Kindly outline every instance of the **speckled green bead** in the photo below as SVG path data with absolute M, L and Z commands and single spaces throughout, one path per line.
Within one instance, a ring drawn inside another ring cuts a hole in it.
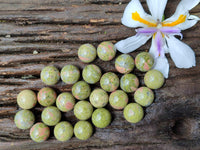
M 21 108 L 26 109 L 30 109 L 34 107 L 36 105 L 37 101 L 37 97 L 35 93 L 36 92 L 34 92 L 31 90 L 24 90 L 20 92 L 17 97 L 17 103 Z
M 84 81 L 80 81 L 76 83 L 75 83 L 72 88 L 72 93 L 75 98 L 79 100 L 83 100 L 88 98 L 91 92 L 91 89 L 89 85 Z
M 73 84 L 77 82 L 79 80 L 80 76 L 80 72 L 78 68 L 76 66 L 72 65 L 67 65 L 63 67 L 61 71 L 61 77 L 62 81 L 66 83 L 67 84 Z
M 87 65 L 83 70 L 82 75 L 84 80 L 88 83 L 93 84 L 97 83 L 100 79 L 102 74 L 100 68 L 98 66 L 91 64 L 92 65 Z
M 56 104 L 57 108 L 63 112 L 67 112 L 73 109 L 75 104 L 75 99 L 71 93 L 67 92 L 64 92 L 62 93 L 58 96 L 56 100 Z
M 86 140 L 92 136 L 93 132 L 93 128 L 91 124 L 92 123 L 90 123 L 87 121 L 79 121 L 75 124 L 74 129 L 74 133 L 75 137 L 79 139 L 80 140 Z
M 90 102 L 94 107 L 99 108 L 106 106 L 108 102 L 109 97 L 108 96 L 107 92 L 102 89 L 96 89 L 94 90 L 93 90 L 89 98 L 90 100 Z
M 35 121 L 35 117 L 33 113 L 29 110 L 22 110 L 18 112 L 17 112 L 14 118 L 14 121 L 16 125 L 19 129 L 28 129 L 33 125 Z
M 143 72 L 149 71 L 153 66 L 154 64 L 154 60 L 150 53 L 146 52 L 142 52 L 138 54 L 135 59 L 135 64 L 137 69 Z
M 108 92 L 111 92 L 116 90 L 119 86 L 119 80 L 118 76 L 114 73 L 110 72 L 105 73 L 101 78 L 100 81 L 101 88 Z
M 53 106 L 49 106 L 47 107 L 42 111 L 42 115 L 41 116 L 42 120 L 46 125 L 51 126 L 55 126 L 61 119 L 61 113 L 57 107 Z
M 74 115 L 80 120 L 85 120 L 89 119 L 92 115 L 93 109 L 92 105 L 87 101 L 86 101 L 82 100 L 84 101 L 79 101 L 79 102 L 75 104 L 74 109 Z
M 48 126 L 47 127 L 44 123 L 38 122 L 40 123 L 37 123 L 33 126 L 32 127 L 30 130 L 30 136 L 32 140 L 39 143 L 43 142 L 48 139 L 50 134 L 50 130 Z
M 66 121 L 63 121 L 59 123 L 55 126 L 54 131 L 54 135 L 57 140 L 62 141 L 66 141 L 70 139 L 71 139 L 71 138 L 73 135 L 73 127 L 70 123 Z
M 128 96 L 124 91 L 120 90 L 117 90 L 115 91 L 110 94 L 109 101 L 110 105 L 115 109 L 119 109 L 118 110 L 122 109 L 127 105 L 128 101 Z
M 144 116 L 144 112 L 143 109 L 139 104 L 135 103 L 129 103 L 124 109 L 123 113 L 126 120 L 131 123 L 136 123 L 142 120 L 143 116 Z
M 151 89 L 150 89 L 146 87 L 140 87 L 139 90 L 138 88 L 134 94 L 134 98 L 136 102 L 142 106 L 146 107 L 150 105 L 150 103 L 151 105 L 154 99 L 154 94 Z
M 56 101 L 57 94 L 56 93 L 53 89 L 48 87 L 45 87 L 39 90 L 41 91 L 38 92 L 38 96 L 37 94 L 39 104 L 43 106 L 49 106 L 53 105 Z
M 105 41 L 103 42 L 98 45 L 97 52 L 99 58 L 104 61 L 109 61 L 111 60 L 115 57 L 116 53 L 116 49 L 112 42 L 108 41 Z
M 60 75 L 59 71 L 56 67 L 52 66 L 48 66 L 44 68 L 43 68 L 40 75 L 42 81 L 47 85 L 55 85 L 60 79 Z
M 164 83 L 164 77 L 162 73 L 160 71 L 156 70 L 151 70 L 147 72 L 144 77 L 144 81 L 145 85 L 151 89 L 159 89 Z
M 89 63 L 93 61 L 96 57 L 97 54 L 96 49 L 93 45 L 89 44 L 84 44 L 80 46 L 78 50 L 78 56 L 81 61 L 85 63 Z
M 108 126 L 111 122 L 111 118 L 112 118 L 110 113 L 107 109 L 103 108 L 99 108 L 95 110 L 92 115 L 92 122 L 96 127 L 100 128 L 104 128 Z
M 115 68 L 116 68 L 118 72 L 123 73 L 121 74 L 130 73 L 134 68 L 134 59 L 132 58 L 133 57 L 127 54 L 121 54 L 123 55 L 118 56 L 115 61 Z
M 136 75 L 132 74 L 126 74 L 122 76 L 120 80 L 120 86 L 122 90 L 128 93 L 134 92 L 138 87 L 139 85 L 139 80 Z

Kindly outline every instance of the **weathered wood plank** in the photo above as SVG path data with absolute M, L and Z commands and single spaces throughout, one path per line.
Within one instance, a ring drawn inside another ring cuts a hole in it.
M 30 140 L 28 130 L 23 131 L 16 128 L 13 121 L 14 114 L 21 109 L 16 105 L 16 97 L 20 90 L 32 88 L 36 93 L 41 88 L 45 86 L 39 78 L 40 71 L 45 66 L 51 64 L 56 66 L 60 69 L 67 64 L 73 64 L 82 69 L 86 64 L 79 62 L 77 55 L 77 50 L 80 45 L 87 42 L 94 44 L 96 47 L 101 41 L 110 40 L 115 42 L 135 34 L 134 30 L 121 25 L 120 19 L 123 15 L 123 11 L 129 0 L 50 0 L 46 1 L 32 0 L 0 0 L 0 149 L 6 150 L 15 149 L 101 149 L 166 149 L 174 150 L 178 149 L 185 150 L 192 149 L 196 150 L 200 149 L 200 132 L 199 128 L 200 116 L 200 54 L 199 50 L 200 46 L 199 39 L 200 35 L 199 24 L 192 28 L 182 32 L 184 36 L 183 42 L 189 44 L 194 50 L 196 54 L 196 60 L 197 66 L 189 69 L 177 69 L 168 54 L 170 66 L 170 75 L 163 88 L 155 91 L 156 98 L 154 103 L 149 107 L 145 109 L 146 113 L 144 118 L 139 124 L 130 124 L 123 118 L 122 111 L 113 110 L 108 104 L 107 108 L 112 112 L 113 120 L 110 126 L 104 129 L 95 129 L 94 135 L 87 142 L 78 140 L 74 137 L 69 142 L 57 142 L 53 136 L 47 141 L 39 144 Z M 106 63 L 97 58 L 93 63 L 100 66 L 104 73 L 110 71 L 116 72 L 114 65 L 114 60 Z M 166 16 L 170 16 L 175 10 L 178 0 L 173 1 L 169 0 L 166 10 Z M 52 87 L 59 93 L 63 91 L 71 91 L 71 87 L 61 82 Z M 68 120 L 74 125 L 77 120 L 74 116 L 72 112 L 63 114 L 63 120 Z M 135 52 L 131 53 L 134 58 L 138 52 L 149 49 L 151 43 L 150 41 Z M 41 120 L 40 115 L 43 108 L 38 105 L 33 111 L 37 117 L 37 121 Z M 200 17 L 200 6 L 196 6 L 191 13 Z M 143 79 L 144 75 L 135 69 L 134 72 L 139 78 L 143 86 Z M 130 102 L 134 101 L 133 94 L 129 94 Z M 146 10 L 145 0 L 141 0 Z M 35 50 L 39 54 L 32 54 Z

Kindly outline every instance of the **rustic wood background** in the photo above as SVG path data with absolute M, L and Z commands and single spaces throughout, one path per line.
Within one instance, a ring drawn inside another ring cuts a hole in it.
M 117 111 L 112 109 L 108 106 L 112 113 L 113 120 L 110 126 L 104 129 L 96 129 L 94 134 L 88 141 L 83 141 L 77 140 L 74 136 L 69 142 L 59 142 L 52 136 L 48 141 L 39 144 L 30 140 L 29 135 L 29 130 L 24 131 L 16 128 L 13 119 L 16 112 L 20 110 L 16 103 L 16 97 L 19 92 L 24 89 L 32 89 L 36 91 L 45 86 L 41 81 L 39 75 L 41 70 L 44 66 L 52 64 L 57 66 L 60 70 L 65 64 L 75 64 L 81 69 L 86 65 L 78 61 L 77 52 L 77 48 L 84 43 L 91 43 L 96 46 L 102 41 L 110 40 L 115 42 L 135 34 L 134 30 L 123 26 L 120 21 L 123 11 L 129 0 L 29 0 L 0 0 L 0 150 L 13 149 L 46 149 L 114 149 L 165 149 L 170 150 L 179 149 L 183 150 L 194 149 L 200 149 L 200 50 L 200 34 L 199 23 L 191 29 L 182 32 L 184 36 L 183 41 L 191 46 L 196 54 L 196 67 L 189 69 L 177 69 L 174 64 L 168 56 L 170 64 L 170 74 L 163 88 L 155 91 L 156 98 L 154 103 L 145 110 L 145 117 L 139 124 L 130 124 L 123 118 L 122 111 Z M 104 72 L 111 71 L 116 72 L 113 61 L 105 63 L 98 59 L 93 62 L 100 66 Z M 169 17 L 175 10 L 179 0 L 169 0 L 166 10 L 166 17 Z M 61 82 L 52 87 L 59 92 L 65 91 L 70 91 L 71 87 Z M 63 120 L 69 120 L 73 125 L 77 121 L 72 112 L 63 114 Z M 37 121 L 40 121 L 40 114 L 43 108 L 38 105 L 33 111 L 37 117 Z M 130 55 L 134 56 L 141 51 L 148 50 L 150 46 L 150 41 L 147 44 L 135 52 Z M 190 13 L 200 17 L 200 6 L 196 6 Z M 141 85 L 143 85 L 143 74 L 134 69 L 134 73 L 141 79 Z M 145 0 L 141 1 L 146 9 Z M 133 95 L 130 95 L 130 101 L 133 101 Z

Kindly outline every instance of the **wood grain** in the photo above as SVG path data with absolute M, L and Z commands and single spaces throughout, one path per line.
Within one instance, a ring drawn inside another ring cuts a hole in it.
M 86 142 L 78 140 L 74 137 L 69 142 L 58 142 L 52 135 L 48 141 L 39 144 L 30 140 L 28 130 L 18 130 L 14 124 L 13 119 L 16 112 L 20 110 L 16 103 L 16 97 L 19 92 L 24 89 L 32 89 L 36 92 L 41 88 L 45 86 L 40 80 L 40 71 L 44 66 L 52 64 L 56 66 L 60 69 L 67 64 L 73 64 L 82 69 L 86 64 L 81 63 L 78 59 L 77 54 L 77 50 L 80 45 L 84 43 L 90 43 L 96 46 L 103 41 L 109 40 L 115 42 L 135 34 L 134 30 L 123 26 L 120 21 L 125 7 L 129 1 L 127 0 L 48 0 L 44 1 L 34 0 L 0 0 L 0 150 L 23 149 L 74 149 L 123 149 L 127 150 L 132 149 L 156 149 L 177 150 L 200 149 L 200 54 L 200 42 L 199 44 L 200 27 L 199 23 L 190 29 L 182 32 L 184 37 L 183 41 L 192 47 L 196 54 L 196 67 L 188 69 L 177 69 L 168 54 L 170 66 L 170 74 L 163 88 L 155 91 L 156 98 L 153 104 L 149 107 L 145 109 L 145 117 L 140 123 L 134 124 L 128 123 L 123 117 L 122 111 L 117 111 L 107 106 L 113 115 L 113 120 L 110 126 L 104 129 L 95 129 L 94 135 Z M 116 72 L 114 65 L 114 60 L 106 63 L 97 58 L 94 63 L 100 66 L 104 73 L 110 71 Z M 175 10 L 179 0 L 169 0 L 166 10 L 166 17 L 170 16 Z M 58 84 L 52 87 L 59 93 L 63 91 L 71 91 L 71 86 L 66 85 L 60 81 Z M 74 125 L 77 121 L 72 112 L 63 114 L 63 120 L 68 120 Z M 150 41 L 136 51 L 130 54 L 134 57 L 141 51 L 147 51 L 150 46 Z M 33 109 L 33 111 L 37 117 L 37 121 L 41 121 L 40 114 L 43 109 L 40 105 Z M 200 17 L 200 6 L 196 6 L 190 13 Z M 139 78 L 143 86 L 143 79 L 144 74 L 135 69 L 134 72 Z M 133 94 L 129 94 L 130 102 L 133 102 Z M 145 0 L 141 0 L 146 10 Z

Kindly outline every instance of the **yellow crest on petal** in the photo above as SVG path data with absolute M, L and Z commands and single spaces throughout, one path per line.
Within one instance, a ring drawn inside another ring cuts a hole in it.
M 162 25 L 162 26 L 167 27 L 165 26 L 172 27 L 182 23 L 186 21 L 186 15 L 180 15 L 178 19 L 176 21 L 168 23 L 167 22 L 163 22 Z
M 150 27 L 155 27 L 158 25 L 155 23 L 153 23 L 146 20 L 140 17 L 139 13 L 137 11 L 134 13 L 132 13 L 132 19 L 135 21 L 137 21 L 146 25 Z

